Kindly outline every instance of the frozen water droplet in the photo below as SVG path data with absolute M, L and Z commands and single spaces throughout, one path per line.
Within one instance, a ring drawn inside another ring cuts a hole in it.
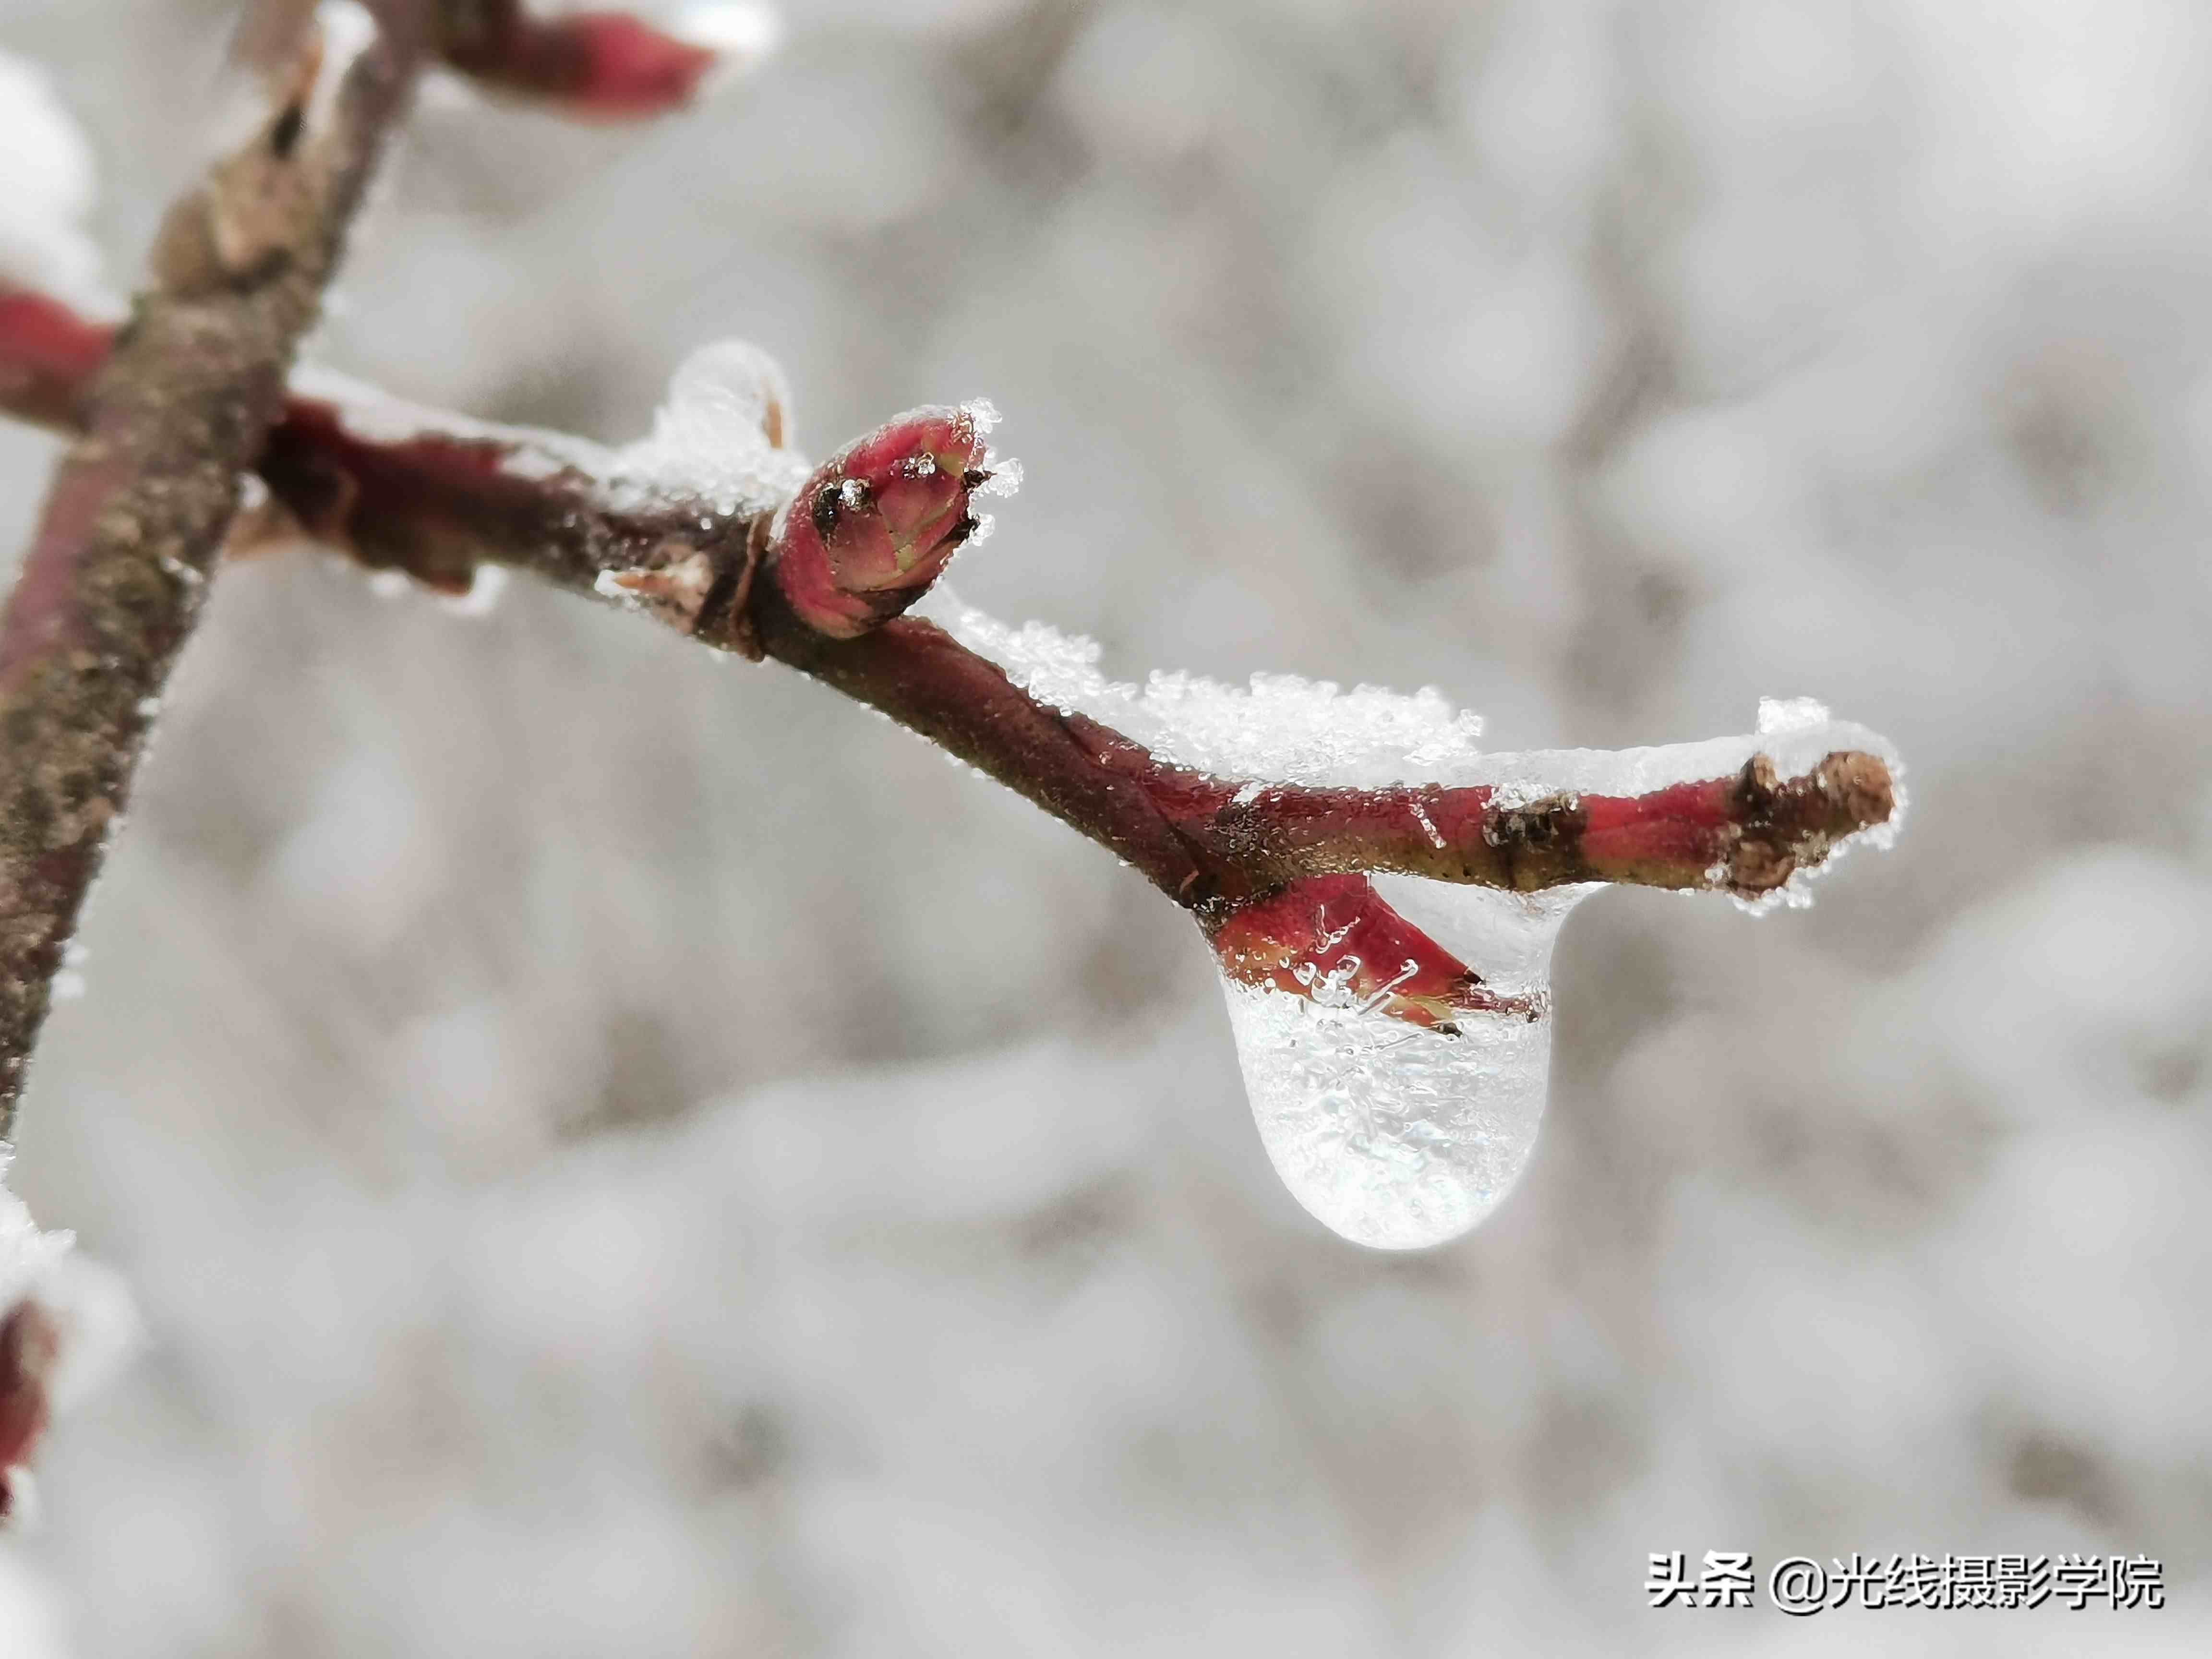
M 975 491 L 977 495 L 1010 498 L 1018 492 L 1024 476 L 1022 464 L 1018 459 L 1010 457 L 1001 459 L 994 456 L 987 458 L 986 465 L 991 476 Z
M 1002 417 L 995 404 L 988 398 L 977 398 L 967 401 L 961 406 L 969 415 L 977 432 L 988 434 L 1000 422 Z
M 1293 1194 L 1316 1216 L 1346 1238 L 1382 1249 L 1437 1244 L 1478 1224 L 1512 1187 L 1532 1150 L 1549 1076 L 1549 962 L 1559 927 L 1589 886 L 1522 896 L 1387 874 L 1372 878 L 1376 894 L 1502 995 L 1533 1000 L 1543 1018 L 1469 1012 L 1455 1037 L 1426 1030 L 1307 977 L 1321 1000 L 1225 981 L 1224 988 L 1256 1121 L 1272 1160 Z M 964 605 L 943 581 L 915 606 L 1042 702 L 1105 722 L 1167 761 L 1240 782 L 1233 799 L 1249 806 L 1274 785 L 1375 786 L 1423 783 L 1491 789 L 1492 805 L 1510 807 L 1558 795 L 1630 796 L 1738 772 L 1754 754 L 1766 754 L 1782 780 L 1802 775 L 1836 750 L 1869 750 L 1889 765 L 1897 804 L 1889 823 L 1856 838 L 1887 846 L 1905 808 L 1895 749 L 1864 726 L 1835 720 L 1811 698 L 1763 702 L 1758 733 L 1631 750 L 1484 751 L 1480 720 L 1431 689 L 1411 695 L 1262 674 L 1241 689 L 1183 674 L 1154 673 L 1142 687 L 1107 678 L 1097 642 L 1034 623 L 1012 627 Z M 1446 841 L 1441 826 L 1422 815 L 1431 844 Z
M 1531 1156 L 1545 1103 L 1550 1058 L 1549 963 L 1558 929 L 1589 887 L 1528 896 L 1380 877 L 1376 886 L 1395 908 L 1474 969 L 1500 994 L 1534 999 L 1540 1015 L 1470 1012 L 1450 1036 L 1395 1018 L 1323 981 L 1312 999 L 1224 980 L 1224 996 L 1256 1124 L 1271 1162 L 1291 1193 L 1314 1217 L 1348 1240 L 1378 1249 L 1410 1249 L 1441 1244 L 1480 1224 L 1512 1188 Z

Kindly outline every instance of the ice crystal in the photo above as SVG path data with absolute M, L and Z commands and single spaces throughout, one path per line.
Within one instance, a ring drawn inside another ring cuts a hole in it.
M 1313 1215 L 1345 1237 L 1374 1248 L 1414 1249 L 1442 1243 L 1478 1224 L 1510 1191 L 1530 1158 L 1546 1100 L 1550 1057 L 1550 960 L 1561 925 L 1592 885 L 1523 895 L 1387 874 L 1372 878 L 1382 899 L 1481 976 L 1485 988 L 1517 1010 L 1464 1014 L 1449 1034 L 1395 1019 L 1340 982 L 1310 981 L 1308 996 L 1223 978 L 1224 990 L 1254 1115 L 1269 1157 L 1291 1192 Z M 1802 775 L 1835 750 L 1865 750 L 1898 764 L 1887 743 L 1809 699 L 1763 701 L 1755 733 L 1698 743 L 1621 750 L 1483 751 L 1480 721 L 1430 688 L 1411 695 L 1261 674 L 1242 689 L 1184 674 L 1155 673 L 1142 689 L 1106 678 L 1097 644 L 1036 623 L 1012 628 L 965 605 L 942 587 L 921 609 L 1042 701 L 1110 723 L 1167 760 L 1243 782 L 1236 799 L 1249 803 L 1273 783 L 1374 787 L 1399 781 L 1489 787 L 1510 805 L 1567 793 L 1627 796 L 1739 771 L 1755 752 L 1769 755 L 1782 779 Z M 1897 816 L 1869 836 L 1882 845 L 1895 833 Z M 1802 902 L 1800 882 L 1790 883 L 1782 902 Z

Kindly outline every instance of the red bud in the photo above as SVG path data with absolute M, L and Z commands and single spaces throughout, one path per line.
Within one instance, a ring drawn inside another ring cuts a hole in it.
M 816 630 L 836 638 L 854 638 L 904 611 L 925 592 L 957 549 L 977 528 L 969 512 L 970 489 L 984 481 L 985 446 L 970 410 L 930 408 L 910 412 L 854 444 L 815 471 L 787 508 L 774 550 L 775 579 L 796 613 Z

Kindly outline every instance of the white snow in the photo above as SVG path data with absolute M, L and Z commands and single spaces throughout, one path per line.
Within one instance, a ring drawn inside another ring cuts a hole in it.
M 1524 896 L 1397 875 L 1373 878 L 1382 896 L 1504 995 L 1534 998 L 1545 1017 L 1469 1014 L 1449 1037 L 1356 1005 L 1349 992 L 1323 985 L 1313 999 L 1224 979 L 1224 989 L 1255 1121 L 1271 1159 L 1291 1192 L 1314 1216 L 1350 1240 L 1383 1249 L 1440 1244 L 1476 1225 L 1509 1191 L 1530 1156 L 1546 1098 L 1550 1052 L 1549 964 L 1559 927 L 1592 885 Z M 1801 775 L 1834 750 L 1868 750 L 1901 770 L 1891 744 L 1808 698 L 1761 701 L 1755 732 L 1695 743 L 1620 750 L 1484 751 L 1480 721 L 1431 687 L 1410 694 L 1260 674 L 1243 689 L 1186 674 L 1155 672 L 1142 688 L 1106 678 L 1097 643 L 1034 622 L 1013 628 L 962 603 L 942 585 L 916 609 L 1006 670 L 1032 696 L 1109 724 L 1167 759 L 1225 777 L 1249 780 L 1237 799 L 1249 801 L 1270 783 L 1374 787 L 1399 781 L 1492 787 L 1510 804 L 1567 793 L 1636 795 L 1683 781 L 1728 775 L 1763 750 L 1784 779 Z M 1800 880 L 1751 906 L 1806 902 Z M 1887 845 L 1903 812 L 1899 813 L 1868 838 Z
M 662 25 L 675 38 L 718 53 L 719 61 L 703 84 L 704 90 L 717 93 L 773 55 L 781 43 L 784 27 L 781 15 L 774 8 L 742 0 L 717 0 L 714 3 L 684 5 Z
M 1698 742 L 1622 750 L 1484 750 L 1480 716 L 1455 708 L 1437 687 L 1407 694 L 1365 684 L 1345 692 L 1336 683 L 1261 673 L 1240 688 L 1188 673 L 1154 672 L 1143 687 L 1110 680 L 1099 670 L 1100 645 L 1036 621 L 1012 627 L 963 603 L 944 582 L 915 609 L 1006 669 L 1011 678 L 1040 701 L 1109 723 L 1169 761 L 1226 777 L 1319 786 L 1376 787 L 1398 781 L 1492 787 L 1509 805 L 1562 793 L 1632 794 L 1738 770 L 1754 753 L 1766 753 L 1784 779 L 1802 775 L 1830 751 L 1853 748 L 1879 754 L 1896 774 L 1900 765 L 1893 744 L 1861 725 L 1835 720 L 1814 699 L 1762 700 L 1755 732 Z M 1871 835 L 1885 845 L 1894 835 L 1896 819 Z
M 0 1650 L 9 1659 L 64 1659 L 73 1650 L 67 1638 L 64 1611 L 52 1589 L 29 1563 L 10 1552 L 0 1554 L 0 1640 L 5 1640 Z
M 100 256 L 85 227 L 95 195 L 95 171 L 90 146 L 42 69 L 0 50 L 0 289 L 12 285 L 37 290 L 88 309 L 106 309 L 113 301 L 102 280 Z
M 915 609 L 1006 669 L 1015 682 L 1043 702 L 1100 720 L 1177 763 L 1231 777 L 1249 777 L 1279 782 L 1379 784 L 1405 775 L 1407 765 L 1419 769 L 1478 755 L 1479 717 L 1455 712 L 1439 692 L 1427 689 L 1408 696 L 1366 684 L 1345 693 L 1337 684 L 1285 675 L 1255 675 L 1248 690 L 1183 673 L 1154 672 L 1143 688 L 1109 680 L 1099 670 L 1100 645 L 1036 621 L 1012 627 L 962 603 L 948 584 L 941 582 Z
M 14 1152 L 0 1142 L 0 1318 L 31 1296 L 54 1316 L 61 1328 L 62 1345 L 50 1391 L 50 1405 L 58 1414 L 109 1375 L 137 1338 L 137 1321 L 129 1294 L 116 1274 L 76 1255 L 72 1232 L 40 1231 L 25 1205 L 3 1183 Z
M 376 19 L 359 0 L 321 0 L 316 8 L 316 21 L 321 31 L 322 57 L 306 114 L 310 131 L 325 131 L 335 109 L 338 91 L 355 61 L 377 40 L 379 30 Z
M 504 470 L 520 477 L 543 479 L 569 471 L 593 483 L 595 495 L 613 511 L 637 511 L 692 501 L 706 501 L 718 514 L 749 516 L 774 510 L 791 498 L 812 469 L 795 449 L 770 446 L 765 427 L 773 405 L 788 445 L 791 401 L 787 380 L 773 359 L 758 347 L 732 338 L 699 348 L 678 366 L 649 434 L 626 446 L 611 447 L 558 432 L 489 422 L 409 402 L 351 376 L 314 365 L 302 365 L 291 378 L 295 392 L 337 407 L 347 431 L 368 442 L 395 443 L 429 435 L 501 444 L 508 451 Z
M 1017 493 L 1024 479 L 1024 469 L 1021 462 L 1013 457 L 1000 458 L 994 456 L 988 459 L 988 465 L 992 476 L 972 493 L 981 495 L 1010 497 Z
M 706 499 L 720 513 L 750 514 L 776 507 L 795 493 L 811 469 L 793 448 L 772 447 L 766 437 L 771 413 L 789 445 L 792 399 L 787 380 L 775 361 L 763 349 L 740 339 L 727 339 L 701 347 L 675 370 L 649 435 L 615 453 L 611 475 L 621 488 Z
M 54 1267 L 73 1248 L 73 1235 L 66 1232 L 46 1232 L 38 1229 L 27 1209 L 14 1194 L 0 1185 L 0 1315 L 15 1307 L 30 1290 L 44 1282 Z M 0 1151 L 0 1177 L 3 1177 L 13 1153 Z

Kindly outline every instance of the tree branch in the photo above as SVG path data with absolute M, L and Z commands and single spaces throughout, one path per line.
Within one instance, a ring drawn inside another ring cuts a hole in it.
M 1524 1012 L 1486 999 L 1474 974 L 1390 912 L 1364 878 L 1385 872 L 1523 892 L 1601 881 L 1756 896 L 1774 891 L 1850 836 L 1890 819 L 1895 798 L 1887 765 L 1875 754 L 1840 750 L 1787 780 L 1762 753 L 1731 773 L 1627 797 L 1565 793 L 1532 801 L 1487 787 L 1329 788 L 1214 776 L 1173 765 L 1097 720 L 1045 705 L 930 621 L 898 616 L 848 638 L 832 636 L 806 587 L 773 562 L 776 580 L 755 581 L 769 520 L 720 514 L 695 499 L 626 496 L 594 472 L 592 445 L 324 391 L 320 377 L 291 397 L 258 463 L 261 477 L 303 529 L 373 568 L 400 569 L 444 592 L 465 591 L 479 562 L 512 566 L 578 594 L 667 599 L 641 606 L 706 645 L 775 659 L 888 715 L 1017 792 L 1125 860 L 1199 921 L 1231 970 L 1253 981 L 1291 985 L 1297 971 L 1358 955 L 1347 937 L 1419 971 L 1389 994 L 1389 1011 L 1422 1024 L 1448 1024 L 1454 1011 Z M 906 435 L 927 429 L 943 447 L 944 412 L 923 411 L 843 452 L 799 492 L 783 545 L 804 538 L 829 493 L 865 458 L 915 449 Z M 18 356 L 0 326 L 0 386 Z M 44 403 L 67 407 L 67 386 L 53 386 Z M 870 500 L 889 473 L 871 473 Z
M 406 101 L 424 39 L 419 9 L 385 5 L 383 30 L 349 63 L 331 93 L 318 37 L 308 40 L 258 133 L 170 211 L 152 252 L 152 280 L 105 362 L 48 307 L 14 301 L 0 315 L 35 349 L 9 356 L 0 385 L 28 411 L 81 421 L 84 431 L 61 463 L 0 624 L 0 1139 L 9 1133 L 27 1057 L 49 1006 L 49 984 L 124 802 L 148 725 L 171 665 L 188 635 L 238 502 L 240 477 L 264 447 L 297 340 L 310 322 L 383 140 Z

